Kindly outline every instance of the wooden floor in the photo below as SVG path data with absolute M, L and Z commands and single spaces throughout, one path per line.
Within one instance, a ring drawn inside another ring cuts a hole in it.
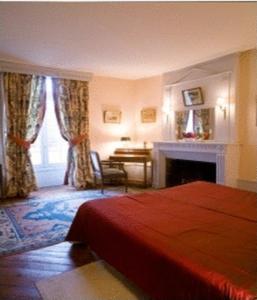
M 73 245 L 69 243 L 65 242 L 53 246 L 9 256 L 4 257 L 0 257 L 0 300 L 6 300 L 13 299 L 20 300 L 41 299 L 38 291 L 34 283 L 41 279 L 50 277 L 73 269 L 96 260 L 97 259 L 85 246 L 77 244 Z M 38 198 L 39 200 L 46 199 L 51 195 L 57 195 L 65 193 L 67 191 L 77 193 L 73 188 L 66 186 L 61 186 L 59 187 L 50 187 L 40 189 L 32 194 Z M 15 202 L 13 198 L 7 202 L 13 204 L 20 203 L 20 199 Z M 133 188 L 134 192 L 139 190 L 137 188 Z M 139 191 L 145 191 L 141 187 Z
M 31 251 L 25 252 L 20 254 L 12 255 L 0 258 L 0 300 L 6 300 L 13 299 L 20 300 L 41 299 L 40 295 L 34 283 L 41 279 L 50 277 L 73 269 L 96 260 L 96 259 L 86 246 L 81 244 L 75 244 L 73 245 L 67 242 L 64 242 L 56 245 Z

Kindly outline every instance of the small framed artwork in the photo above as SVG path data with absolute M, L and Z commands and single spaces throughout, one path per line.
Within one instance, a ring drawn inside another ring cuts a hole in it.
M 121 111 L 117 110 L 107 110 L 103 112 L 103 117 L 104 123 L 120 123 L 121 121 Z
M 145 108 L 141 110 L 141 122 L 144 123 L 151 123 L 156 122 L 156 108 Z
M 184 106 L 187 106 L 200 105 L 204 103 L 204 101 L 201 88 L 200 87 L 196 87 L 198 88 L 195 88 L 184 90 L 182 92 L 184 104 Z

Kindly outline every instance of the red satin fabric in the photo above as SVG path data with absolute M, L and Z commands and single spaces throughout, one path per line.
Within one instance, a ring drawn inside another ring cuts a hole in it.
M 101 257 L 134 282 L 154 299 L 177 300 L 214 300 L 219 299 L 252 300 L 257 298 L 257 242 L 256 238 L 257 208 L 257 194 L 214 184 L 202 182 L 195 182 L 189 184 L 167 189 L 135 195 L 131 195 L 87 202 L 80 207 L 68 234 L 66 240 L 85 242 Z

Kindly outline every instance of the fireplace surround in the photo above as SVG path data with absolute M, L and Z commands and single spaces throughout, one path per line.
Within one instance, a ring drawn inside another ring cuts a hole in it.
M 238 176 L 238 166 L 239 144 L 228 144 L 211 141 L 178 141 L 162 141 L 153 143 L 153 187 L 158 188 L 166 187 L 166 159 L 172 159 L 185 160 L 215 163 L 216 165 L 216 183 L 235 187 Z

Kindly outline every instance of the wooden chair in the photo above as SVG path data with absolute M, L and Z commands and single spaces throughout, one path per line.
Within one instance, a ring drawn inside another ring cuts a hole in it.
M 124 168 L 124 164 L 119 162 L 114 162 L 107 160 L 102 160 L 101 162 L 98 152 L 94 151 L 90 151 L 90 157 L 94 179 L 95 186 L 97 183 L 97 179 L 101 180 L 100 181 L 101 187 L 101 192 L 104 193 L 104 186 L 105 180 L 110 179 L 108 180 L 119 179 L 123 179 L 124 181 L 125 188 L 125 192 L 127 192 L 127 173 Z
M 2 170 L 2 166 L 0 163 L 0 199 L 3 198 L 3 179 Z

